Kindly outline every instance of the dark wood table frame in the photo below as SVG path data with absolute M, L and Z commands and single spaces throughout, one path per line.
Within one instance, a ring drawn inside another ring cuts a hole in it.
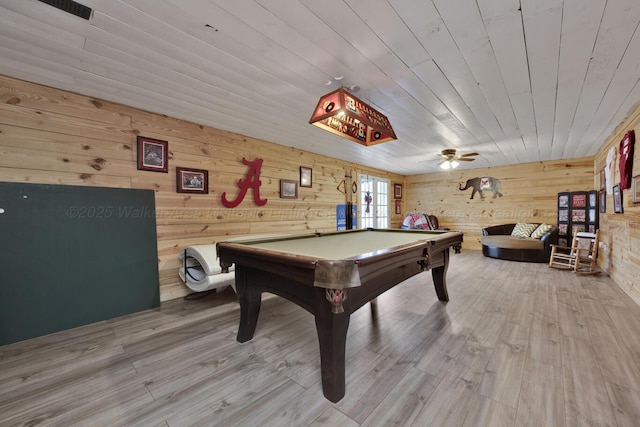
M 305 309 L 314 315 L 319 342 L 323 393 L 328 400 L 336 403 L 345 396 L 345 354 L 346 338 L 351 313 L 399 283 L 425 270 L 431 270 L 436 293 L 439 301 L 448 301 L 446 275 L 449 259 L 449 247 L 462 244 L 462 232 L 430 233 L 412 230 L 381 230 L 370 229 L 348 231 L 339 233 L 385 232 L 424 233 L 424 240 L 342 260 L 319 260 L 315 258 L 251 247 L 251 241 L 225 242 L 218 243 L 218 252 L 223 268 L 235 263 L 236 288 L 241 310 L 241 316 L 237 339 L 240 343 L 251 340 L 254 334 L 261 305 L 261 292 L 268 292 L 281 296 Z M 311 236 L 293 236 L 282 239 L 308 238 Z M 320 237 L 337 233 L 318 233 L 313 236 Z M 354 268 L 360 280 L 353 281 Z

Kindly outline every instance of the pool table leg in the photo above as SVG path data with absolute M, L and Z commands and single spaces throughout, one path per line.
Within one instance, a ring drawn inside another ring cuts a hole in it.
M 255 331 L 261 306 L 261 292 L 254 289 L 249 288 L 246 283 L 245 271 L 242 267 L 237 266 L 236 271 L 236 288 L 238 299 L 240 306 L 240 315 L 241 313 L 240 323 L 237 335 L 237 341 L 243 343 L 252 339 Z
M 439 300 L 442 301 L 449 301 L 446 280 L 446 273 L 448 268 L 449 258 L 449 250 L 448 248 L 443 251 L 444 260 L 444 264 L 441 266 L 432 268 L 432 276 L 436 293 Z
M 350 311 L 346 307 L 344 312 L 337 314 L 332 312 L 331 305 L 326 298 L 325 288 L 314 288 L 314 310 L 316 326 L 319 342 L 321 361 L 321 372 L 323 393 L 326 398 L 334 403 L 339 401 L 345 396 L 345 359 L 346 337 L 350 319 Z

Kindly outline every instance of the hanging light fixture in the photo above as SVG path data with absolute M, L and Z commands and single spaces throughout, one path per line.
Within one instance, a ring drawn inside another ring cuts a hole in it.
M 386 116 L 346 91 L 342 87 L 321 97 L 313 113 L 309 123 L 342 137 L 366 146 L 373 145 L 397 139 L 394 131 Z
M 440 167 L 445 170 L 448 170 L 456 168 L 459 164 L 459 162 L 455 160 L 451 159 L 442 162 L 440 166 Z

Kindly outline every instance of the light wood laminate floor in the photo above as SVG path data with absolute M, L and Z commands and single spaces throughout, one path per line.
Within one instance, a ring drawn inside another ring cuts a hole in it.
M 368 304 L 352 316 L 347 343 L 346 397 L 335 405 L 323 398 L 320 381 L 319 353 L 313 317 L 302 309 L 279 297 L 265 297 L 254 339 L 241 345 L 235 340 L 240 312 L 231 290 L 197 300 L 164 302 L 160 309 L 143 312 L 15 344 L 0 347 L 0 426 L 46 426 L 392 426 L 640 426 L 640 308 L 606 276 L 582 277 L 536 264 L 511 262 L 484 258 L 479 251 L 464 250 L 461 254 L 452 254 L 448 278 L 450 303 L 437 301 L 429 272 L 418 275 L 381 296 L 375 307 Z

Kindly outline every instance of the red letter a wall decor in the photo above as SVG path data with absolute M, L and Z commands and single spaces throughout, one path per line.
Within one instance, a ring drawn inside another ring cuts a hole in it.
M 261 183 L 260 178 L 261 167 L 263 160 L 261 159 L 257 159 L 252 162 L 243 158 L 241 162 L 250 167 L 245 180 L 239 179 L 237 184 L 240 188 L 240 192 L 236 199 L 232 201 L 227 200 L 226 196 L 226 192 L 221 194 L 221 201 L 224 206 L 228 208 L 233 208 L 239 205 L 244 198 L 249 188 L 253 188 L 255 205 L 262 206 L 267 203 L 267 199 L 261 200 L 259 191 Z

